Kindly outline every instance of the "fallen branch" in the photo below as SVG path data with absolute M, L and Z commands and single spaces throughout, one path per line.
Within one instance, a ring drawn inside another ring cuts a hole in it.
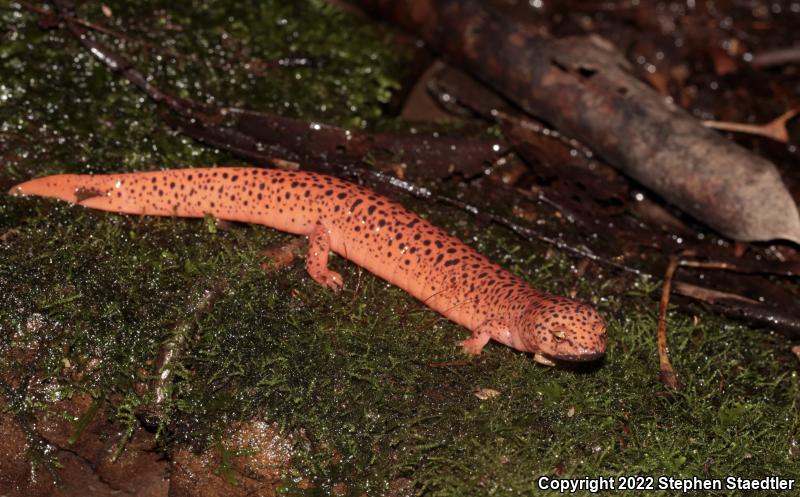
M 324 124 L 232 107 L 216 107 L 177 97 L 153 84 L 124 55 L 95 39 L 86 27 L 92 24 L 83 22 L 73 14 L 68 0 L 55 0 L 58 12 L 70 32 L 99 60 L 112 70 L 121 73 L 126 79 L 146 93 L 154 101 L 165 105 L 174 114 L 164 116 L 167 121 L 197 139 L 248 158 L 257 164 L 273 164 L 274 158 L 298 162 L 360 161 L 366 158 L 378 164 L 402 164 L 402 170 L 417 177 L 447 177 L 457 173 L 469 178 L 481 173 L 506 152 L 505 147 L 495 141 L 470 138 L 436 136 L 427 134 L 395 133 L 368 133 Z

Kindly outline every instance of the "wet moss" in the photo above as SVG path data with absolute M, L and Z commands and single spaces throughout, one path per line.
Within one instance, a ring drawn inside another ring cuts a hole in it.
M 19 371 L 38 379 L 14 390 L 13 410 L 48 409 L 49 402 L 84 391 L 111 404 L 124 431 L 134 426 L 138 407 L 157 404 L 153 386 L 159 353 L 166 343 L 181 343 L 167 397 L 159 407 L 158 432 L 165 451 L 186 443 L 199 450 L 224 444 L 223 429 L 235 421 L 255 418 L 276 421 L 295 438 L 292 475 L 309 479 L 317 486 L 307 491 L 287 482 L 286 495 L 329 494 L 335 482 L 347 481 L 351 495 L 378 494 L 397 478 L 412 478 L 415 491 L 428 495 L 532 495 L 539 475 L 585 476 L 631 474 L 750 477 L 799 474 L 797 368 L 782 339 L 700 313 L 697 323 L 679 314 L 670 314 L 671 352 L 688 390 L 676 396 L 666 396 L 656 377 L 654 284 L 593 271 L 576 282 L 568 257 L 522 241 L 499 227 L 479 227 L 463 212 L 417 202 L 408 204 L 540 287 L 563 294 L 575 286 L 579 297 L 596 303 L 609 321 L 611 340 L 604 363 L 557 370 L 537 366 L 526 356 L 492 343 L 479 359 L 465 359 L 453 345 L 466 331 L 364 271 L 336 257 L 331 263 L 346 279 L 346 289 L 336 295 L 311 282 L 300 263 L 270 274 L 259 270 L 263 247 L 286 242 L 291 237 L 263 227 L 238 225 L 213 230 L 202 220 L 140 218 L 88 211 L 48 201 L 1 196 L 0 207 L 0 377 Z M 108 2 L 114 17 L 105 20 L 99 8 L 85 3 L 80 14 L 162 47 L 202 57 L 173 63 L 144 48 L 129 47 L 132 57 L 160 81 L 183 89 L 185 95 L 358 126 L 383 121 L 382 106 L 400 73 L 399 63 L 382 33 L 319 2 L 199 3 L 187 7 L 155 2 L 145 4 Z M 62 31 L 41 31 L 32 16 L 14 8 L 1 14 L 9 29 L 1 49 L 0 117 L 6 174 L 16 181 L 45 172 L 130 170 L 221 163 L 232 158 L 170 133 L 157 117 L 155 106 L 96 62 Z M 242 60 L 273 60 L 300 54 L 323 61 L 321 67 L 276 69 L 257 76 Z M 477 387 L 498 390 L 497 398 L 482 401 L 472 393 Z M 214 305 L 200 304 L 211 291 Z

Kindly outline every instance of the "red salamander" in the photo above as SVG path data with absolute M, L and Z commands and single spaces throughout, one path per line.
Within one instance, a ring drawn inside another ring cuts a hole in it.
M 593 307 L 574 300 L 541 292 L 485 257 L 472 248 L 398 204 L 360 186 L 323 174 L 242 167 L 185 169 L 106 175 L 56 175 L 35 179 L 12 187 L 10 194 L 52 197 L 90 208 L 130 214 L 189 217 L 203 217 L 208 214 L 220 219 L 261 224 L 283 231 L 308 236 L 309 244 L 306 266 L 309 275 L 321 285 L 336 290 L 343 285 L 342 276 L 328 268 L 329 251 L 333 251 L 408 292 L 425 304 L 472 331 L 471 337 L 460 343 L 466 353 L 478 355 L 490 338 L 521 351 L 533 353 L 537 361 L 552 365 L 554 360 L 583 361 L 601 358 L 606 350 L 607 332 L 603 319 Z

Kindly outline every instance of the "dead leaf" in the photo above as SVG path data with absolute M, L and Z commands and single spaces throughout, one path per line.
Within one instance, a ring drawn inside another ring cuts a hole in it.
M 500 395 L 500 392 L 496 390 L 488 388 L 475 388 L 472 393 L 481 400 L 489 400 L 494 398 Z

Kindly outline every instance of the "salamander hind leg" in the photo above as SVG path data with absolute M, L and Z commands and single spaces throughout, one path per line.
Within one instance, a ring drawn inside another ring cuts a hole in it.
M 328 230 L 321 223 L 317 223 L 309 236 L 309 248 L 306 260 L 306 269 L 312 279 L 321 285 L 331 289 L 337 292 L 343 285 L 343 279 L 340 274 L 328 268 L 328 263 L 330 247 L 330 238 Z

